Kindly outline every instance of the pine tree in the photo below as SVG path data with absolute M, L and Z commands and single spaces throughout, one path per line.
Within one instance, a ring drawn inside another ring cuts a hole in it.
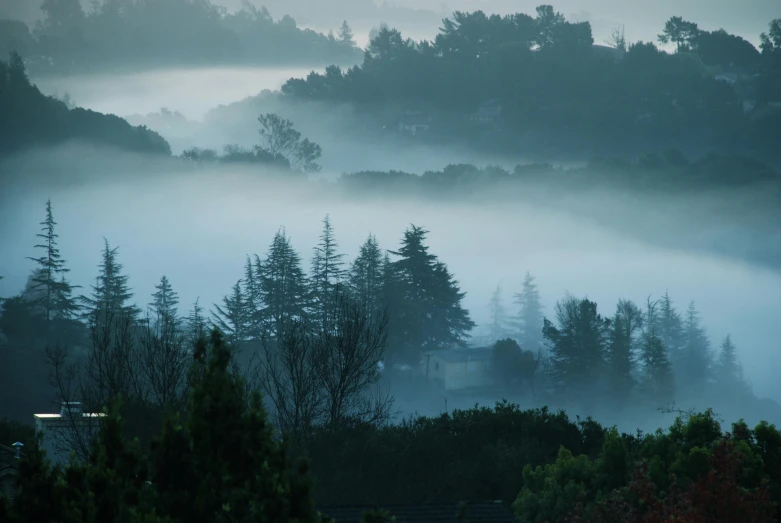
M 684 388 L 700 389 L 711 375 L 712 359 L 710 351 L 710 344 L 705 332 L 700 323 L 699 314 L 694 303 L 691 302 L 685 316 L 683 333 L 684 341 L 682 352 L 681 370 L 680 374 Z
M 490 336 L 492 343 L 506 338 L 506 311 L 502 300 L 501 285 L 498 284 L 489 302 L 490 328 Z
M 633 376 L 636 363 L 636 347 L 637 343 L 636 334 L 643 326 L 643 313 L 633 302 L 626 300 L 620 300 L 610 329 L 610 338 L 607 351 L 606 360 L 611 390 L 611 396 L 619 403 L 624 403 L 629 396 L 634 385 L 634 380 Z
M 751 393 L 749 384 L 745 380 L 742 367 L 737 356 L 737 352 L 730 335 L 727 335 L 722 343 L 715 371 L 719 390 L 723 393 L 733 397 L 736 395 L 741 398 Z
M 153 300 L 149 306 L 157 321 L 161 321 L 175 324 L 178 320 L 178 315 L 177 306 L 179 302 L 178 294 L 173 290 L 167 276 L 162 276 L 159 283 L 155 287 L 156 291 L 152 295 Z
M 102 260 L 99 266 L 100 272 L 96 279 L 96 284 L 92 288 L 92 297 L 81 297 L 87 311 L 85 316 L 89 319 L 99 319 L 114 318 L 124 315 L 129 315 L 132 319 L 136 319 L 139 313 L 137 307 L 129 302 L 133 295 L 128 286 L 128 276 L 122 274 L 123 265 L 117 261 L 118 247 L 110 248 L 109 242 L 104 237 L 104 248 L 102 254 Z
M 597 304 L 586 299 L 580 300 L 569 296 L 562 302 L 558 302 L 555 310 L 559 327 L 554 326 L 548 319 L 544 320 L 543 335 L 550 342 L 551 368 L 555 386 L 558 392 L 571 394 L 582 399 L 592 398 L 594 389 L 600 382 L 603 374 L 610 321 L 598 314 Z
M 199 304 L 199 298 L 197 298 L 187 318 L 187 327 L 190 340 L 193 341 L 197 340 L 202 336 L 206 334 L 206 320 L 203 315 L 203 309 Z
M 251 339 L 261 339 L 264 331 L 264 324 L 262 312 L 262 303 L 260 289 L 260 281 L 262 277 L 262 265 L 259 256 L 255 255 L 255 265 L 248 255 L 246 259 L 244 274 L 244 304 L 246 308 L 245 315 L 247 319 L 248 327 L 247 335 Z
M 351 48 L 355 48 L 356 46 L 353 33 L 351 28 L 346 20 L 342 22 L 342 23 L 338 31 L 338 42 L 346 47 Z
M 389 326 L 390 334 L 389 352 L 398 354 L 399 359 L 416 365 L 422 351 L 448 348 L 456 344 L 462 344 L 474 324 L 461 304 L 465 294 L 461 292 L 458 285 L 443 263 L 430 253 L 424 242 L 428 231 L 413 225 L 405 231 L 400 250 L 390 253 L 400 258 L 393 262 L 387 272 L 390 296 L 389 305 L 393 310 L 389 312 Z
M 291 321 L 303 319 L 306 315 L 307 299 L 308 295 L 306 278 L 298 255 L 293 248 L 283 229 L 280 229 L 275 235 L 262 268 L 260 284 L 260 294 L 263 305 L 262 313 L 267 325 L 266 331 L 276 338 L 280 335 L 285 326 Z
M 514 295 L 515 302 L 519 307 L 518 322 L 521 346 L 528 350 L 536 351 L 542 346 L 543 336 L 542 337 L 543 319 L 542 308 L 538 288 L 534 278 L 530 272 L 526 272 L 524 280 L 522 290 Z
M 324 330 L 328 328 L 328 312 L 333 310 L 336 287 L 344 281 L 346 275 L 343 259 L 344 255 L 337 253 L 338 244 L 335 239 L 329 215 L 326 215 L 323 221 L 323 230 L 318 244 L 314 249 L 310 281 L 310 297 L 314 314 L 320 322 Z
M 72 295 L 74 287 L 68 283 L 64 276 L 70 271 L 65 266 L 65 260 L 63 260 L 57 247 L 57 240 L 58 236 L 55 231 L 56 222 L 53 217 L 51 199 L 46 202 L 46 219 L 40 223 L 42 232 L 35 235 L 44 241 L 34 247 L 44 250 L 44 255 L 37 258 L 27 258 L 37 263 L 38 267 L 33 273 L 30 284 L 29 291 L 33 298 L 30 305 L 41 311 L 47 325 L 47 330 L 51 330 L 51 322 L 56 319 L 65 320 L 71 319 L 78 311 L 79 307 L 77 302 Z
M 358 302 L 368 311 L 375 312 L 384 309 L 383 298 L 383 256 L 375 237 L 371 234 L 360 248 L 359 253 L 351 267 L 349 275 L 349 285 Z
M 644 387 L 649 398 L 664 405 L 672 401 L 675 391 L 675 382 L 669 354 L 661 338 L 657 333 L 659 322 L 657 308 L 658 304 L 649 300 L 647 306 L 646 318 L 645 323 L 646 327 L 643 336 L 641 350 L 641 359 L 645 376 Z
M 664 295 L 658 302 L 658 307 L 655 312 L 656 332 L 662 341 L 668 352 L 673 368 L 680 367 L 683 358 L 682 354 L 683 340 L 683 322 L 681 316 L 674 307 L 669 295 L 666 291 Z
M 232 294 L 224 297 L 222 306 L 215 304 L 215 310 L 213 314 L 216 326 L 226 335 L 231 345 L 235 346 L 242 342 L 246 341 L 248 326 L 246 305 L 244 299 L 245 295 L 242 289 L 242 280 L 238 280 L 234 286 Z

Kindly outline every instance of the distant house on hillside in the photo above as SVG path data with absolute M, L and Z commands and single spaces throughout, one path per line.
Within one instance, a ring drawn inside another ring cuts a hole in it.
M 455 348 L 424 353 L 421 363 L 421 372 L 430 380 L 438 383 L 443 386 L 445 390 L 456 390 L 493 385 L 494 381 L 490 374 L 490 362 L 492 354 L 492 348 Z
M 63 402 L 59 414 L 34 414 L 36 434 L 42 434 L 42 447 L 51 463 L 64 465 L 68 463 L 71 450 L 76 450 L 75 442 L 80 441 L 85 443 L 97 433 L 99 419 L 106 414 L 98 413 L 83 413 L 80 402 Z
M 474 501 L 461 503 L 443 503 L 419 505 L 391 506 L 383 507 L 397 523 L 516 523 L 516 519 L 511 509 L 500 501 Z M 317 508 L 322 514 L 340 523 L 360 523 L 363 519 L 363 513 L 377 508 L 372 506 L 337 506 Z
M 498 99 L 489 99 L 481 102 L 478 106 L 477 110 L 470 116 L 470 120 L 473 122 L 485 125 L 495 125 L 498 121 L 502 114 L 503 109 L 501 101 Z
M 429 113 L 423 110 L 408 110 L 399 118 L 398 128 L 401 133 L 410 134 L 414 136 L 429 131 L 433 119 Z

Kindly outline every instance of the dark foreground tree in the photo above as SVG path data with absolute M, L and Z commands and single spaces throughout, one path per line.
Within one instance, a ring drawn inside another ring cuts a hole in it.
M 312 487 L 306 462 L 294 467 L 288 458 L 284 444 L 276 441 L 258 395 L 249 394 L 242 379 L 230 371 L 231 352 L 219 331 L 214 331 L 208 341 L 202 338 L 196 347 L 191 379 L 195 384 L 184 416 L 168 418 L 161 434 L 146 457 L 141 453 L 137 442 L 129 443 L 122 436 L 122 420 L 117 406 L 108 413 L 93 444 L 89 462 L 73 464 L 64 469 L 51 468 L 35 444 L 21 461 L 19 487 L 14 501 L 1 516 L 10 523 L 25 523 L 33 521 L 75 521 L 91 523 L 236 522 L 314 522 L 319 520 L 312 502 Z

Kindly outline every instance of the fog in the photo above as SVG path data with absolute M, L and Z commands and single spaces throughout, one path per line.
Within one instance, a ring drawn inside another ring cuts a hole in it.
M 220 104 L 229 104 L 260 93 L 263 89 L 278 90 L 288 78 L 305 76 L 311 69 L 270 68 L 196 68 L 192 69 L 171 69 L 122 74 L 110 73 L 81 74 L 69 76 L 45 76 L 32 79 L 44 94 L 62 98 L 67 95 L 75 105 L 104 113 L 113 114 L 123 117 L 137 114 L 142 115 L 159 111 L 163 108 L 179 112 L 187 118 L 196 121 L 202 120 L 209 110 Z
M 203 306 L 219 302 L 241 276 L 245 256 L 256 253 L 263 256 L 276 230 L 284 226 L 307 268 L 326 213 L 330 214 L 341 251 L 351 260 L 369 233 L 375 233 L 383 249 L 396 249 L 405 228 L 411 223 L 428 228 L 431 251 L 446 262 L 467 293 L 464 303 L 478 324 L 488 322 L 487 306 L 491 293 L 501 282 L 508 307 L 527 270 L 536 275 L 548 315 L 565 292 L 595 300 L 603 314 L 611 315 L 619 298 L 629 298 L 639 303 L 668 291 L 680 309 L 695 299 L 714 348 L 727 333 L 733 336 L 746 372 L 758 396 L 781 399 L 781 387 L 777 379 L 781 325 L 777 320 L 781 304 L 781 274 L 700 252 L 664 248 L 603 227 L 582 214 L 534 196 L 519 203 L 424 201 L 416 197 L 375 200 L 348 197 L 333 185 L 314 182 L 297 184 L 265 178 L 262 172 L 222 168 L 217 172 L 187 170 L 173 160 L 159 161 L 89 150 L 67 148 L 15 158 L 13 166 L 26 182 L 5 182 L 0 204 L 0 237 L 4 238 L 0 266 L 0 296 L 20 292 L 33 263 L 29 261 L 47 198 L 52 198 L 62 254 L 72 270 L 71 281 L 87 289 L 96 276 L 103 236 L 120 249 L 119 256 L 139 304 L 149 302 L 154 285 L 165 273 L 181 296 L 180 309 L 184 313 L 199 296 Z M 701 204 L 696 199 L 679 204 L 672 202 L 665 208 L 669 219 L 684 221 Z M 579 198 L 583 207 L 610 207 L 617 196 L 601 190 Z M 633 206 L 633 215 L 617 217 L 628 222 L 653 212 L 660 202 L 649 197 Z M 78 182 L 64 181 L 78 172 Z

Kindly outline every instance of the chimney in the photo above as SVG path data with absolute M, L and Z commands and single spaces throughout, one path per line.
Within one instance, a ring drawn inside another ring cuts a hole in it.
M 64 416 L 69 415 L 75 417 L 81 417 L 82 413 L 81 402 L 62 402 L 60 415 L 64 417 Z
M 15 442 L 12 446 L 16 449 L 15 455 L 15 459 L 20 459 L 21 447 L 25 446 L 20 442 Z

